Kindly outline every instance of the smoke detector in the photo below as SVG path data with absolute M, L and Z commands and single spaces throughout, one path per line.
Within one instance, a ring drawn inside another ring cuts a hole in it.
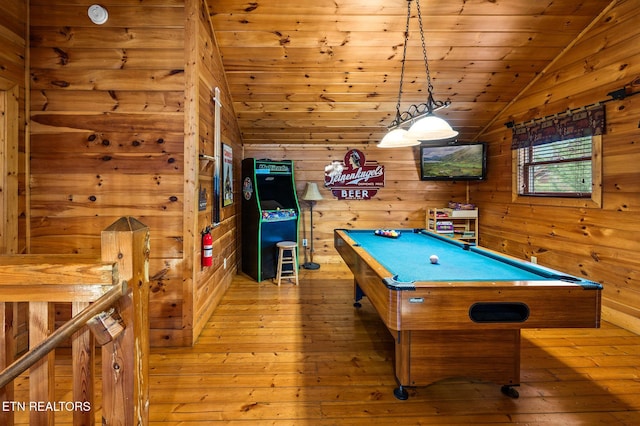
M 88 15 L 91 21 L 97 25 L 101 25 L 107 22 L 108 18 L 108 13 L 106 9 L 102 6 L 98 4 L 92 4 L 88 9 Z

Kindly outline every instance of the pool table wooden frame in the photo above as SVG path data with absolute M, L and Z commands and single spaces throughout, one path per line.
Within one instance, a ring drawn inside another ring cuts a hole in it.
M 525 328 L 595 328 L 600 326 L 601 286 L 584 287 L 575 283 L 557 280 L 539 281 L 495 281 L 467 282 L 425 281 L 410 283 L 396 283 L 390 279 L 393 275 L 349 236 L 348 231 L 336 229 L 334 233 L 334 245 L 354 275 L 354 294 L 357 307 L 361 296 L 366 295 L 395 340 L 395 374 L 399 387 L 393 392 L 398 399 L 407 399 L 406 386 L 424 386 L 446 378 L 457 377 L 473 378 L 500 384 L 504 393 L 515 398 L 519 393 L 512 387 L 520 384 L 520 329 Z M 499 306 L 525 305 L 529 308 L 527 318 L 521 321 L 473 321 L 470 317 L 470 307 L 487 302 Z M 510 257 L 493 251 L 497 257 Z

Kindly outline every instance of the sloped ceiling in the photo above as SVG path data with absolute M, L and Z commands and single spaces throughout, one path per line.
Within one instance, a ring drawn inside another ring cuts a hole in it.
M 245 144 L 331 144 L 378 143 L 396 114 L 408 0 L 207 0 L 233 101 Z M 459 140 L 474 141 L 493 118 L 586 29 L 609 4 L 611 0 L 422 0 L 420 4 L 429 66 L 436 100 L 451 100 L 451 106 L 437 113 L 460 132 Z M 418 26 L 416 2 L 412 1 L 401 111 L 426 100 L 426 75 Z

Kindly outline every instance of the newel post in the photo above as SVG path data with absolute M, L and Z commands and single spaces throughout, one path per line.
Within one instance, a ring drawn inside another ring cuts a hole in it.
M 129 217 L 122 217 L 102 232 L 102 261 L 117 263 L 120 279 L 127 282 L 128 289 L 126 294 L 119 300 L 116 306 L 125 325 L 124 331 L 112 341 L 102 346 L 102 371 L 103 393 L 102 397 L 103 415 L 103 425 L 148 426 L 149 400 L 149 378 L 148 374 L 149 330 L 148 300 L 149 294 L 149 229 L 136 219 Z

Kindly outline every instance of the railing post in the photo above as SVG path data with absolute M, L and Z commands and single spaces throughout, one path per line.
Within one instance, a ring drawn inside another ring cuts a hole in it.
M 149 228 L 133 218 L 124 216 L 102 232 L 102 261 L 117 263 L 120 279 L 128 283 L 127 294 L 121 298 L 116 305 L 125 325 L 125 330 L 116 338 L 102 347 L 102 372 L 103 392 L 102 396 L 103 414 L 103 425 L 148 426 L 149 395 L 148 388 L 149 384 L 148 371 L 149 331 L 148 301 L 149 291 Z
M 13 311 L 14 303 L 10 302 L 0 302 L 0 371 L 11 364 L 15 356 L 14 351 L 15 346 L 13 339 Z M 14 385 L 12 381 L 4 387 L 0 389 L 0 404 L 6 403 L 11 404 L 14 400 Z M 14 425 L 14 409 L 9 409 L 5 410 L 4 405 L 0 411 L 0 424 L 10 426 Z
M 29 403 L 43 404 L 51 401 L 55 401 L 55 374 L 54 370 L 55 366 L 55 354 L 52 350 L 29 368 Z M 54 311 L 53 304 L 49 302 L 35 302 L 31 301 L 29 304 L 29 346 L 32 347 L 44 341 L 54 330 Z M 51 410 L 29 410 L 30 425 L 37 426 L 54 425 L 54 412 Z
M 90 404 L 88 409 L 74 410 L 73 415 L 73 426 L 88 425 L 92 425 L 95 421 L 95 388 L 94 384 L 95 378 L 95 339 L 87 326 L 82 329 L 74 333 L 71 339 L 72 343 L 73 401 L 88 401 Z M 84 302 L 72 302 L 72 316 L 74 317 L 88 307 L 90 303 Z

